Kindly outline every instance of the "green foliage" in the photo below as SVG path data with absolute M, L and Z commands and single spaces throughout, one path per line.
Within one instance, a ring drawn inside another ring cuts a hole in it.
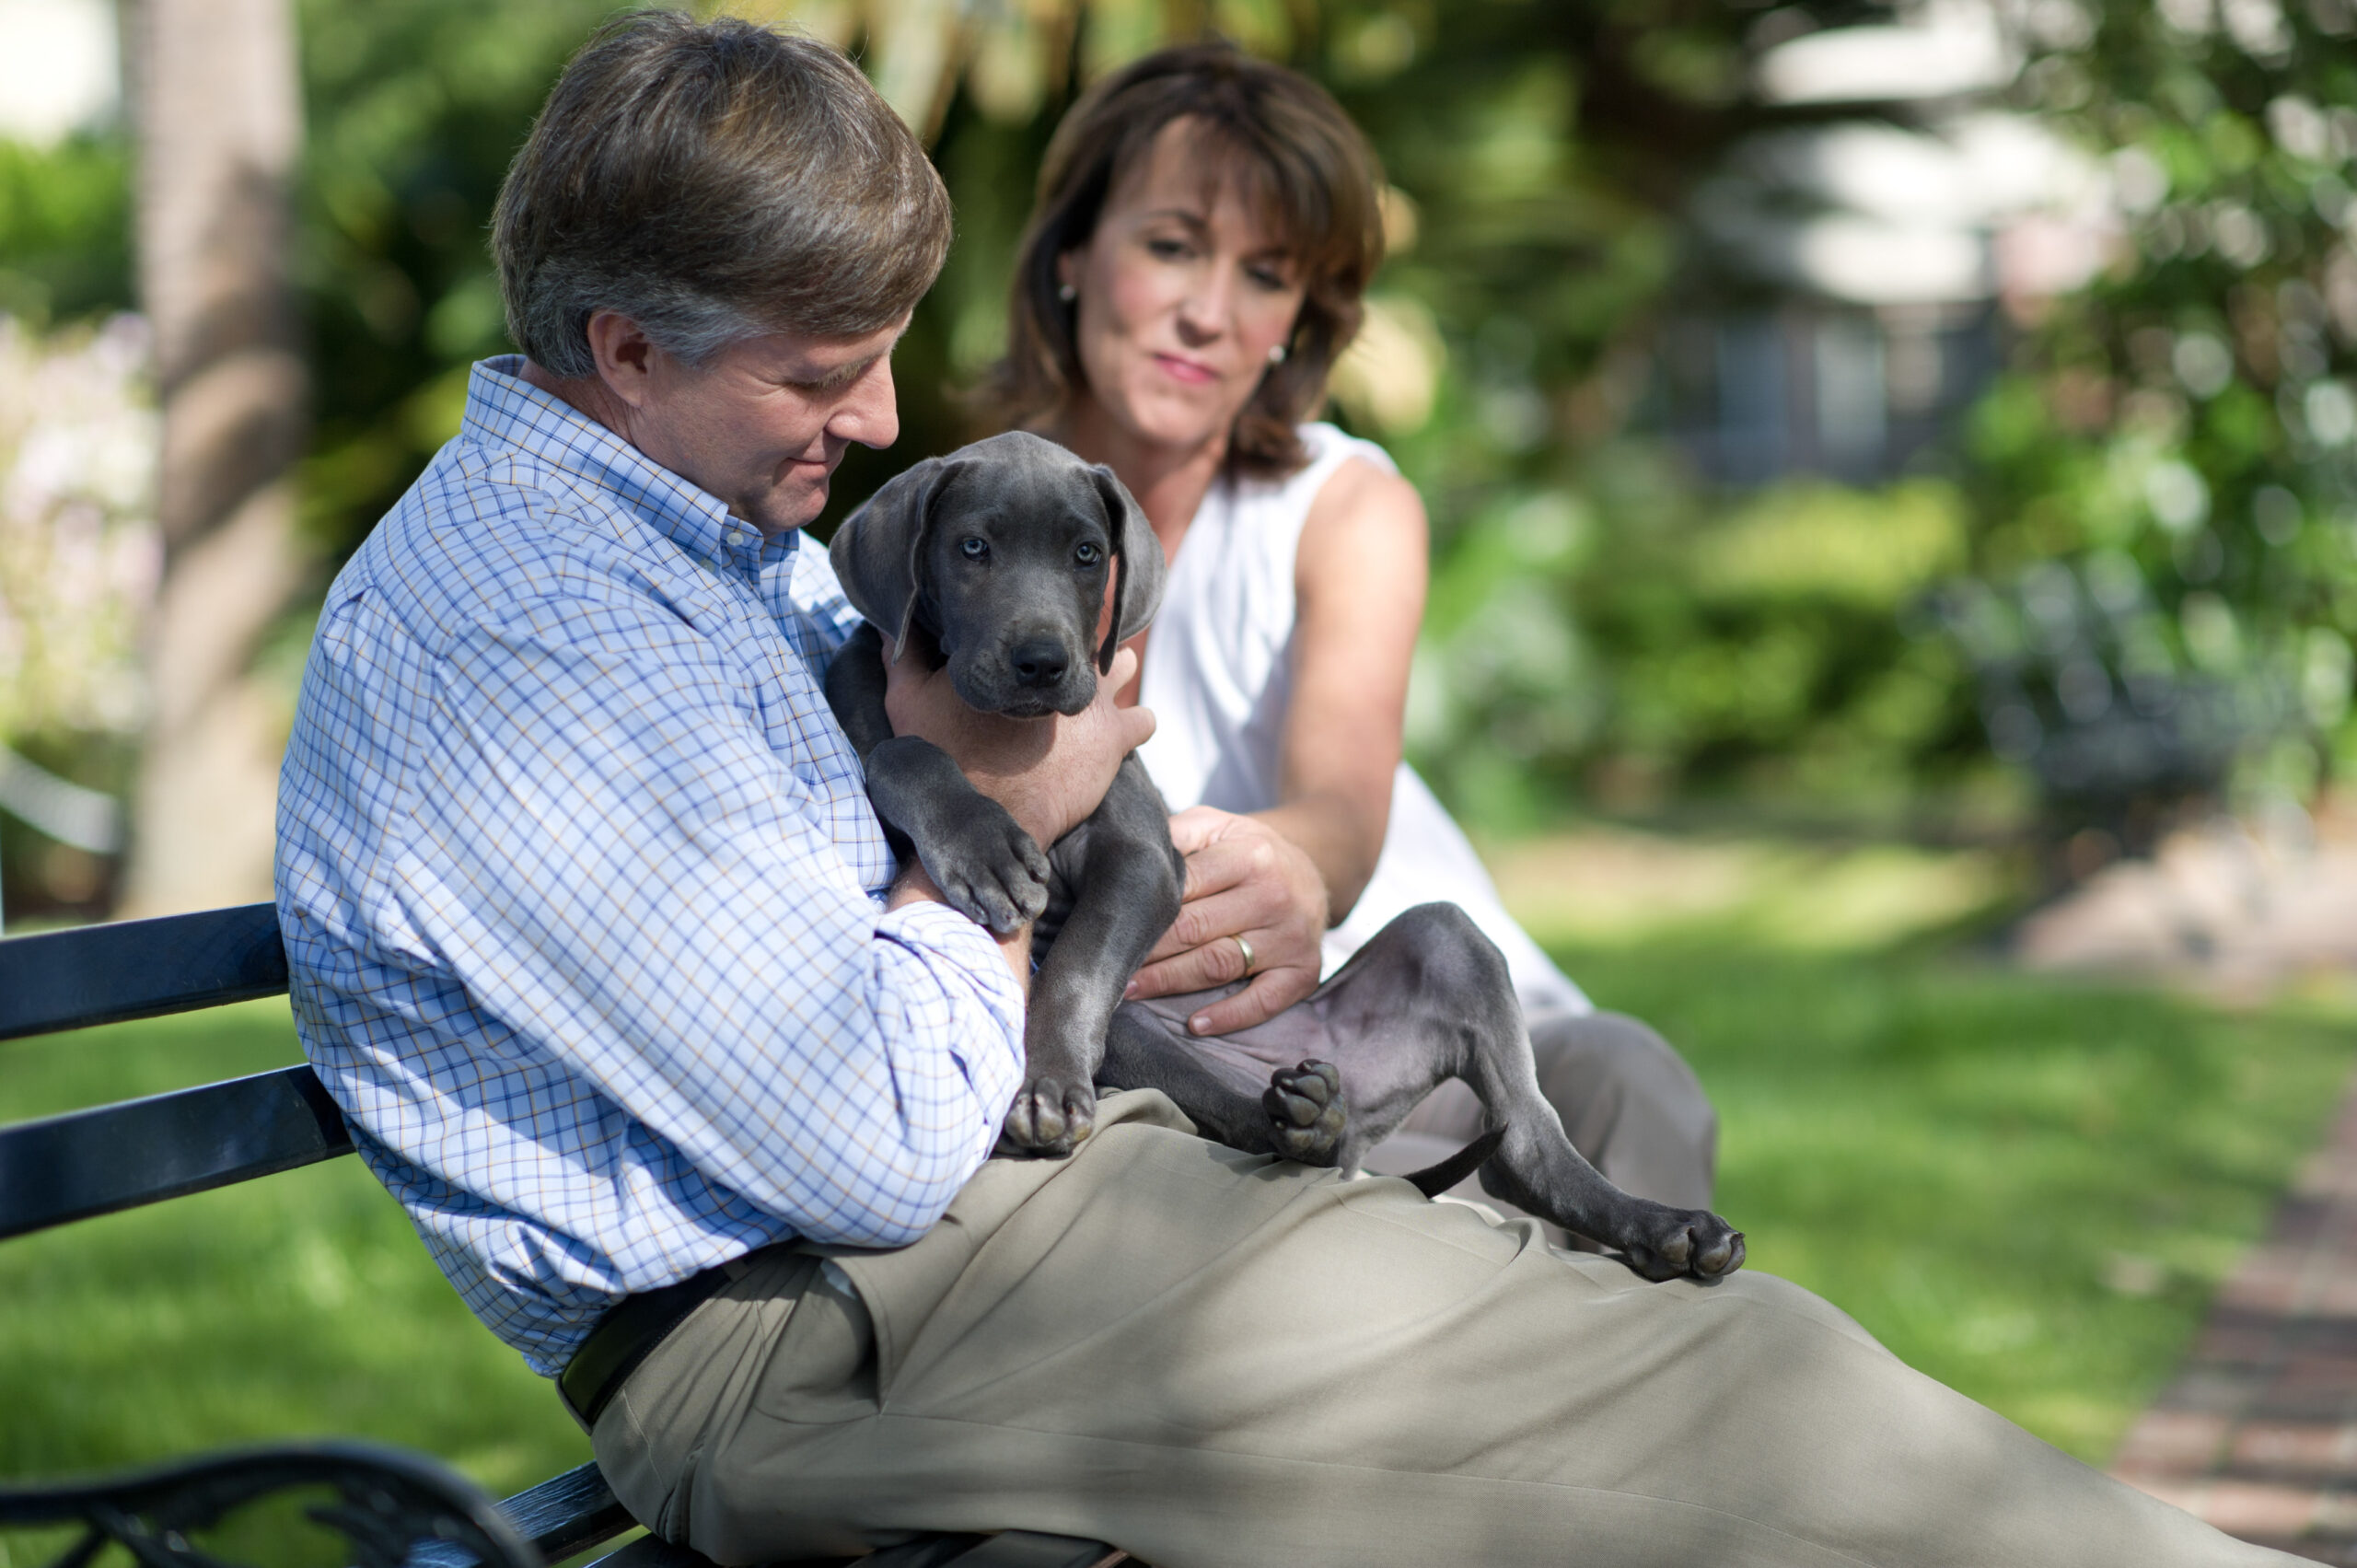
M 2265 783 L 2305 788 L 2336 745 L 2347 747 L 2351 656 L 2343 633 L 2357 611 L 2357 209 L 2347 179 L 2357 147 L 2357 17 L 2346 6 L 2145 6 L 2119 0 L 2098 7 L 2091 45 L 2034 64 L 2023 81 L 2026 102 L 2105 155 L 2130 225 L 2111 269 L 2081 295 L 2057 302 L 2023 340 L 2010 373 L 1978 410 L 1969 440 L 1975 575 L 2002 590 L 2042 584 L 2110 607 L 2116 647 L 2096 651 L 2136 703 L 2136 679 L 2163 693 L 2192 678 L 2225 685 L 2245 713 L 2277 710 L 2244 738 Z M 2285 730 L 2316 738 L 2304 777 L 2283 777 L 2283 749 L 2262 744 Z
M 1631 355 L 1676 263 L 1673 203 L 1733 125 L 1741 17 L 1712 5 L 1562 6 L 1516 0 L 1456 11 L 1346 1 L 1319 6 L 1079 5 L 1065 33 L 1014 17 L 976 42 L 969 73 L 943 112 L 934 150 L 957 203 L 959 236 L 940 285 L 922 305 L 896 359 L 904 434 L 888 452 L 853 451 L 838 478 L 830 517 L 839 517 L 900 468 L 975 432 L 963 393 L 1002 349 L 1007 273 L 1045 140 L 1086 74 L 1209 22 L 1329 82 L 1367 129 L 1416 222 L 1381 283 L 1379 304 L 1402 329 L 1428 391 L 1403 424 L 1355 404 L 1351 417 L 1388 441 L 1432 503 L 1441 552 L 1495 553 L 1487 521 L 1574 483 L 1579 452 L 1619 428 L 1635 387 Z M 316 428 L 303 484 L 310 526 L 332 558 L 354 546 L 455 428 L 468 363 L 507 347 L 484 241 L 496 185 L 563 60 L 610 6 L 606 0 L 528 6 L 462 0 L 300 0 L 306 128 L 296 266 L 313 351 Z M 1538 641 L 1513 659 L 1528 674 L 1577 645 L 1560 593 L 1504 612 Z M 1601 697 L 1561 687 L 1527 694 L 1550 760 Z M 820 32 L 857 37 L 841 17 L 805 6 Z M 115 147 L 112 222 L 125 229 L 121 148 Z
M 1901 793 L 1920 775 L 1971 756 L 1977 736 L 1956 656 L 1910 609 L 1964 561 L 1968 545 L 1965 510 L 1951 485 L 1924 479 L 1870 494 L 1810 481 L 1775 487 L 1728 505 L 1695 490 L 1670 466 L 1626 445 L 1585 464 L 1583 489 L 1524 495 L 1476 518 L 1438 563 L 1411 729 L 1422 764 L 1484 823 L 1530 821 L 1563 795 L 1595 790 L 1617 806 L 1646 805 L 1672 789 L 1734 785 L 1841 808 Z
M 457 428 L 469 364 L 510 349 L 488 250 L 488 222 L 500 180 L 563 63 L 613 6 L 609 0 L 555 0 L 488 5 L 461 0 L 405 0 L 363 5 L 348 0 L 300 0 L 298 10 L 307 129 L 296 268 L 313 347 L 317 429 L 304 480 L 307 513 L 320 541 L 338 556 L 354 547 Z
M 122 135 L 75 137 L 45 150 L 0 140 L 0 312 L 34 324 L 131 308 L 133 300 L 129 148 Z

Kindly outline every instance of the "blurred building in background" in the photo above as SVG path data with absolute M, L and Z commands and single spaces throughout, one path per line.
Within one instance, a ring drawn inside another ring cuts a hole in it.
M 2026 63 L 1991 0 L 1938 0 L 1881 22 L 1820 28 L 1799 7 L 1771 11 L 1752 28 L 1751 91 L 1769 122 L 1737 140 L 1689 203 L 1700 309 L 1667 328 L 1662 348 L 1672 427 L 1703 470 L 1726 482 L 1749 485 L 1799 472 L 1867 483 L 1890 478 L 1953 436 L 1958 417 L 2000 369 L 2007 320 L 2028 321 L 2044 300 L 2079 289 L 2102 268 L 2121 238 L 2107 177 L 2095 158 L 2003 100 Z M 2074 5 L 2032 8 L 2026 19 L 2049 43 L 2084 46 L 2093 20 Z

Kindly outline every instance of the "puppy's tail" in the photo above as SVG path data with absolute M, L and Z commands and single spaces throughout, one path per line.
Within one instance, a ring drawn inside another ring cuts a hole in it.
M 1498 1150 L 1505 1136 L 1504 1129 L 1494 1129 L 1486 1132 L 1444 1161 L 1403 1178 L 1429 1199 L 1447 1191 L 1474 1172 Z

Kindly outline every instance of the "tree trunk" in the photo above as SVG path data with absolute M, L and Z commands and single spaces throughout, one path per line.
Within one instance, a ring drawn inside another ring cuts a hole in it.
M 266 898 L 270 895 L 276 773 L 286 726 L 284 702 L 253 677 L 260 642 L 306 582 L 308 564 L 298 540 L 291 470 L 305 442 L 308 382 L 288 283 L 289 188 L 300 143 L 300 105 L 290 0 L 138 0 L 131 45 L 140 154 L 137 192 L 141 291 L 153 327 L 163 426 L 159 517 L 166 558 L 148 641 L 153 707 L 134 804 L 123 913 L 146 915 Z

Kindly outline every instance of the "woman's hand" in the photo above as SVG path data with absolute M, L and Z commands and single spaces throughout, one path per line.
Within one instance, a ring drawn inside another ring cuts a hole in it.
M 1258 1024 L 1309 994 L 1318 985 L 1328 909 L 1325 883 L 1308 856 L 1268 823 L 1201 806 L 1171 818 L 1173 841 L 1187 861 L 1182 911 L 1127 989 L 1132 998 L 1183 993 L 1224 985 L 1245 976 L 1244 952 L 1234 938 L 1240 935 L 1250 945 L 1252 982 L 1245 990 L 1202 1009 L 1188 1021 L 1195 1034 L 1224 1034 Z

